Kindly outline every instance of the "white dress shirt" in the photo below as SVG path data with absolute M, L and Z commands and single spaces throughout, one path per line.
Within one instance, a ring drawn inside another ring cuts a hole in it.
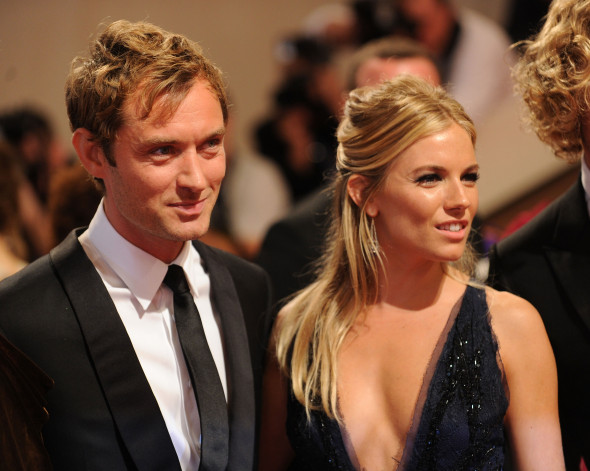
M 173 314 L 173 295 L 171 290 L 162 284 L 168 265 L 132 244 L 120 235 L 108 221 L 101 202 L 97 211 L 87 230 L 79 238 L 81 245 L 99 273 L 119 313 L 148 382 L 157 401 L 183 470 L 197 470 L 200 462 L 200 421 L 195 397 L 175 326 Z M 227 401 L 227 386 L 220 321 L 212 306 L 210 295 L 210 280 L 201 263 L 200 255 L 190 242 L 186 242 L 180 254 L 172 263 L 183 267 L 202 321 L 208 343 L 220 376 Z

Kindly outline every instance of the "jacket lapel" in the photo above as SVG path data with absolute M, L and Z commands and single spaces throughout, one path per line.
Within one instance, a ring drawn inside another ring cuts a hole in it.
M 228 367 L 228 377 L 229 391 L 228 398 L 230 429 L 230 446 L 229 469 L 251 469 L 253 463 L 255 410 L 254 381 L 248 341 L 243 314 L 233 280 L 229 271 L 217 258 L 211 250 L 199 243 L 194 243 L 203 259 L 205 267 L 210 277 L 212 290 L 212 300 L 221 320 L 225 349 L 224 353 Z
M 590 332 L 590 296 L 588 292 L 590 285 L 590 221 L 584 195 L 584 191 L 580 180 L 564 196 L 560 202 L 552 246 L 546 248 L 546 256 L 556 275 L 557 280 L 582 321 Z
M 145 470 L 180 469 L 179 462 L 160 411 L 123 324 L 109 295 L 98 273 L 86 255 L 77 238 L 82 230 L 69 234 L 67 239 L 50 253 L 50 257 L 60 280 L 76 315 L 99 381 L 109 406 L 114 421 L 131 458 L 139 470 Z

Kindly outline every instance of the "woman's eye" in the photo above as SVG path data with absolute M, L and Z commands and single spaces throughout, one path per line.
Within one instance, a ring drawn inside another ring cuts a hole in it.
M 478 172 L 472 172 L 463 176 L 463 180 L 471 183 L 475 183 L 479 180 L 480 176 Z
M 430 185 L 438 182 L 442 180 L 441 176 L 437 174 L 433 173 L 431 174 L 426 174 L 421 176 L 416 179 L 416 183 L 421 184 Z

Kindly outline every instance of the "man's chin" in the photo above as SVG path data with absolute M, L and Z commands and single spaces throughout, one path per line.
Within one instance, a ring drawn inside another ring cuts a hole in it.
M 179 230 L 175 235 L 174 233 L 174 239 L 178 241 L 183 241 L 181 242 L 196 240 L 200 239 L 208 233 L 209 229 L 209 224 L 204 225 L 200 225 L 197 227 L 191 228 L 187 228 L 183 230 Z

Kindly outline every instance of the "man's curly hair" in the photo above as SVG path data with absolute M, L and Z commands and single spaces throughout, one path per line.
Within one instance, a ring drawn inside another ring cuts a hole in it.
M 515 45 L 522 55 L 513 72 L 517 85 L 517 89 L 522 95 L 529 110 L 528 120 L 540 139 L 551 147 L 557 156 L 572 163 L 580 159 L 583 151 L 582 140 L 582 127 L 583 119 L 589 109 L 590 99 L 590 0 L 554 0 L 551 5 L 544 24 L 539 33 L 530 40 L 522 41 Z

